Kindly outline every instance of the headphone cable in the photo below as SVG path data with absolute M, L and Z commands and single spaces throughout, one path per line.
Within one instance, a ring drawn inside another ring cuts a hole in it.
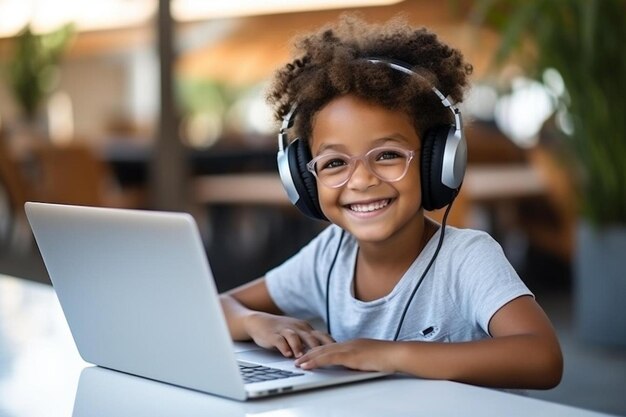
M 331 274 L 334 268 L 335 263 L 338 257 L 341 247 L 342 242 L 345 234 L 345 230 L 341 229 L 340 237 L 335 254 L 330 265 L 329 270 L 327 277 L 326 284 L 326 326 L 327 334 L 331 336 L 330 319 L 330 300 L 329 302 L 330 297 L 329 293 L 330 289 L 330 280 Z
M 454 199 L 454 197 L 446 209 L 443 218 L 441 226 L 441 231 L 437 247 L 433 255 L 426 268 L 420 277 L 411 294 L 405 306 L 403 311 L 394 336 L 392 341 L 397 341 L 404 321 L 409 308 L 411 304 L 413 299 L 422 283 L 426 275 L 430 269 L 437 257 L 442 246 L 444 238 L 446 224 L 448 215 L 451 209 Z

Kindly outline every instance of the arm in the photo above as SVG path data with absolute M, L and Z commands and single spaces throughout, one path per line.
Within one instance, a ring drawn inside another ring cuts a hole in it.
M 270 295 L 263 277 L 234 289 L 220 296 L 222 306 L 227 322 L 233 340 L 252 340 L 260 346 L 267 348 L 276 348 L 286 357 L 300 357 L 303 353 L 305 346 L 311 348 L 323 344 L 335 342 L 327 334 L 315 330 L 305 321 L 283 316 L 283 312 L 277 307 Z
M 400 342 L 366 340 L 356 340 L 345 343 L 319 347 L 312 350 L 297 360 L 296 364 L 306 369 L 330 365 L 342 365 L 357 369 L 408 373 L 418 377 L 434 379 L 446 379 L 478 385 L 503 388 L 547 389 L 557 385 L 562 377 L 563 362 L 559 344 L 549 320 L 534 299 L 524 295 L 506 304 L 491 319 L 489 328 L 492 338 L 478 341 L 459 343 Z

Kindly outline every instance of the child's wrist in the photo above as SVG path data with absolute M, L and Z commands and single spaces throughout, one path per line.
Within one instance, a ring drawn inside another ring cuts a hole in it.
M 414 352 L 411 352 L 412 348 L 411 343 L 405 342 L 394 341 L 390 342 L 390 346 L 388 350 L 388 365 L 391 371 L 395 373 L 403 373 L 407 372 L 407 364 L 411 361 L 414 356 Z
M 269 314 L 264 312 L 253 310 L 249 310 L 242 318 L 243 329 L 248 336 L 252 337 L 252 333 L 253 333 L 255 329 L 258 329 L 258 323 L 260 318 Z

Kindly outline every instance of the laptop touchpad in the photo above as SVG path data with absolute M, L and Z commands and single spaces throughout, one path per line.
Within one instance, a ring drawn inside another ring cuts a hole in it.
M 260 349 L 237 352 L 235 355 L 238 360 L 267 364 L 268 363 L 290 360 L 289 358 L 285 358 L 283 355 L 276 351 L 268 350 L 260 348 Z

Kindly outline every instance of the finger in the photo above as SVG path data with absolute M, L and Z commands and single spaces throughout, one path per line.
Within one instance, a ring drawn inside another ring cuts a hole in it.
M 324 332 L 315 330 L 317 331 L 312 331 L 312 335 L 319 341 L 321 345 L 325 345 L 329 344 L 336 343 L 336 342 L 331 336 Z
M 320 357 L 315 357 L 304 360 L 296 363 L 296 366 L 300 367 L 302 369 L 306 370 L 310 370 L 328 365 L 325 363 L 324 356 L 318 356 Z
M 273 340 L 273 341 L 272 345 L 284 356 L 289 358 L 293 356 L 293 352 L 289 344 L 286 339 L 282 336 L 280 335 L 276 335 Z
M 334 355 L 332 353 L 332 348 L 328 348 L 328 344 L 324 346 L 321 346 L 311 350 L 301 357 L 295 361 L 295 365 L 304 369 L 312 369 L 329 365 L 333 365 L 332 359 Z
M 317 338 L 315 334 L 311 332 L 299 332 L 300 337 L 307 347 L 310 349 L 314 348 L 321 345 L 321 341 Z
M 281 332 L 281 336 L 285 339 L 288 344 L 291 351 L 296 357 L 302 356 L 303 352 L 303 348 L 302 341 L 298 333 L 291 329 L 285 329 Z

